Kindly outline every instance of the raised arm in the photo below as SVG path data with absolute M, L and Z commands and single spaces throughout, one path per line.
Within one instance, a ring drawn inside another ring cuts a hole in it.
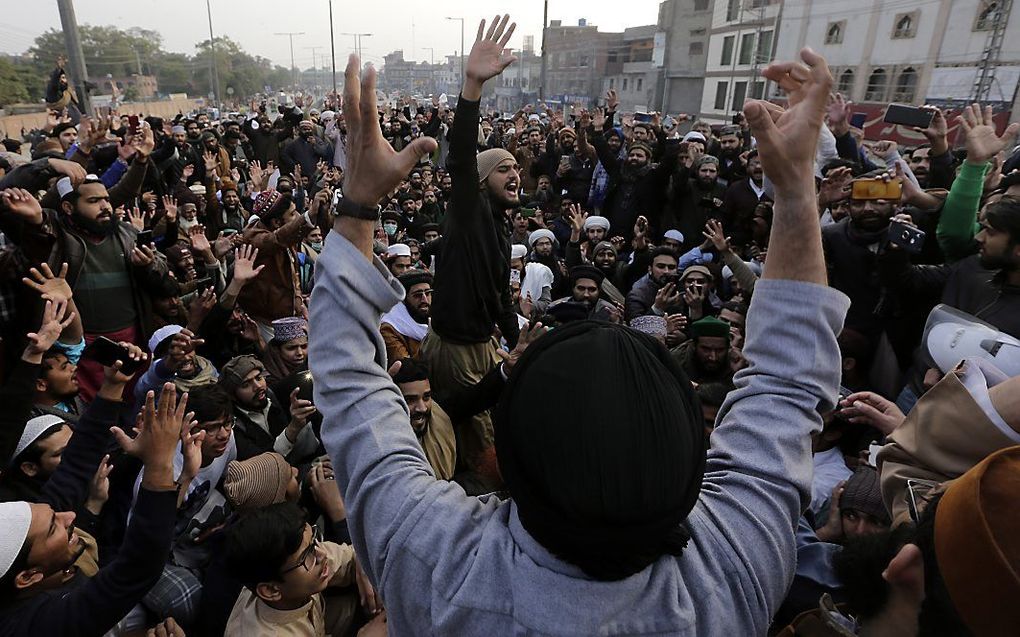
M 429 533 L 463 533 L 465 538 L 479 530 L 471 530 L 466 517 L 481 503 L 466 499 L 457 486 L 437 481 L 410 426 L 407 408 L 386 370 L 386 354 L 379 328 L 381 315 L 402 299 L 404 291 L 372 253 L 373 235 L 379 212 L 377 203 L 401 181 L 420 158 L 436 150 L 436 140 L 421 136 L 398 153 L 387 144 L 376 124 L 375 71 L 369 67 L 364 78 L 359 78 L 360 59 L 351 55 L 346 71 L 345 98 L 348 133 L 348 185 L 331 238 L 316 264 L 316 280 L 310 307 L 310 368 L 316 378 L 314 403 L 324 416 L 321 438 L 331 457 L 346 503 L 352 540 L 368 576 L 384 593 L 389 582 L 399 587 L 401 573 L 389 574 L 387 567 L 401 552 L 392 542 L 405 526 L 424 525 L 427 511 L 443 507 L 444 526 Z
M 809 500 L 812 474 L 810 436 L 821 428 L 820 410 L 831 409 L 838 394 L 840 359 L 836 340 L 849 303 L 844 295 L 827 287 L 813 179 L 815 151 L 832 79 L 825 61 L 808 48 L 800 52 L 803 62 L 773 63 L 762 73 L 790 96 L 788 110 L 764 101 L 751 101 L 743 108 L 758 144 L 763 169 L 776 188 L 775 214 L 764 277 L 757 284 L 748 317 L 745 354 L 750 366 L 735 377 L 735 388 L 721 408 L 706 466 L 705 483 L 696 513 L 701 513 L 733 554 L 729 560 L 744 565 L 747 584 L 759 590 L 754 615 L 763 619 L 756 633 L 765 634 L 768 622 L 785 595 L 796 564 L 794 531 L 800 513 Z

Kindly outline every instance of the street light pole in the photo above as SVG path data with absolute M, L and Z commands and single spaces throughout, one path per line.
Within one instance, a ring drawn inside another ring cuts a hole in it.
M 87 115 L 92 115 L 91 101 L 88 91 L 88 77 L 72 0 L 58 0 L 58 6 L 67 52 L 68 61 L 70 66 L 70 76 L 75 86 L 82 114 Z
M 284 36 L 288 36 L 290 44 L 292 78 L 292 82 L 296 88 L 297 83 L 295 74 L 296 68 L 294 59 L 293 38 L 296 35 L 304 35 L 306 32 L 278 32 L 273 35 Z
M 370 37 L 374 34 L 367 33 L 343 32 L 341 35 L 353 36 L 355 40 L 355 51 L 363 65 L 362 55 L 361 37 Z
M 219 101 L 218 76 L 218 70 L 216 62 L 216 49 L 211 16 L 211 7 L 210 0 L 206 0 L 207 4 L 207 12 L 210 37 L 210 70 L 211 68 L 210 79 L 211 85 L 210 90 L 213 94 L 214 103 Z
M 444 19 L 455 21 L 459 21 L 461 25 L 461 39 L 460 62 L 461 71 L 462 79 L 462 86 L 464 81 L 464 29 L 465 19 L 462 17 L 447 17 Z
M 333 92 L 335 95 L 337 91 L 336 70 L 335 47 L 334 36 L 333 19 L 332 0 L 329 0 L 330 37 L 331 47 L 332 71 L 332 80 Z
M 317 87 L 321 79 L 320 76 L 320 70 L 316 64 L 317 55 L 317 51 L 323 47 L 315 46 L 317 47 L 304 47 L 312 51 L 313 61 L 313 81 Z

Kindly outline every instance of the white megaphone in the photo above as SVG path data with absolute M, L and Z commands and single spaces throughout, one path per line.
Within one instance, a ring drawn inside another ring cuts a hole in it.
M 1020 341 L 973 316 L 945 304 L 940 304 L 933 309 L 928 318 L 922 340 L 932 358 L 943 373 L 948 373 L 964 358 L 979 358 L 987 360 L 1009 377 L 1020 376 Z

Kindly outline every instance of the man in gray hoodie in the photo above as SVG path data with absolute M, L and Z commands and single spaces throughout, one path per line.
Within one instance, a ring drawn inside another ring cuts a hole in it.
M 345 104 L 349 104 L 349 184 L 333 235 L 319 261 L 311 306 L 310 366 L 316 378 L 315 402 L 324 415 L 323 438 L 345 498 L 353 543 L 365 571 L 387 602 L 388 623 L 395 634 L 764 635 L 794 575 L 796 522 L 810 498 L 811 462 L 810 435 L 821 428 L 820 410 L 831 409 L 838 392 L 840 361 L 837 340 L 849 300 L 826 285 L 812 174 L 815 148 L 832 80 L 823 58 L 805 49 L 802 62 L 771 64 L 763 73 L 790 94 L 789 109 L 753 100 L 745 108 L 766 172 L 776 188 L 776 207 L 767 268 L 748 314 L 745 350 L 750 366 L 735 377 L 736 388 L 721 407 L 707 458 L 690 385 L 660 345 L 625 327 L 582 321 L 540 337 L 515 363 L 496 414 L 496 452 L 511 498 L 469 497 L 457 485 L 436 480 L 409 424 L 408 410 L 386 370 L 385 348 L 378 330 L 381 315 L 401 300 L 404 291 L 372 252 L 372 235 L 380 201 L 436 143 L 420 138 L 398 154 L 383 139 L 375 119 L 375 72 L 359 78 L 360 61 L 353 55 L 347 67 Z M 466 66 L 467 77 L 485 81 L 514 61 L 502 53 L 513 29 L 505 15 L 486 30 L 483 22 Z M 548 382 L 558 367 L 564 379 L 587 373 L 592 381 L 570 388 Z M 621 358 L 620 366 L 593 367 L 608 351 Z M 601 388 L 603 401 L 592 400 L 592 387 Z M 535 402 L 555 417 L 536 415 Z

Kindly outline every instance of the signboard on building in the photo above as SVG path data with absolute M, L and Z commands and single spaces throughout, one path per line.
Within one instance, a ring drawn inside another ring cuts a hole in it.
M 666 32 L 660 31 L 655 33 L 653 41 L 652 66 L 655 68 L 660 68 L 664 66 L 664 61 L 666 46 Z

